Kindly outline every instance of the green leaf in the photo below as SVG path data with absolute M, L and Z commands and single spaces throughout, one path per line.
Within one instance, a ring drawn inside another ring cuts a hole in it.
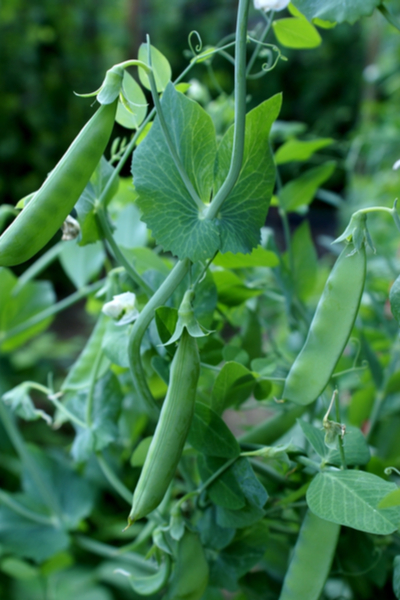
M 217 271 L 213 272 L 213 277 L 218 293 L 218 301 L 228 306 L 236 306 L 241 304 L 250 298 L 261 295 L 265 291 L 265 287 L 259 287 L 247 285 L 240 277 L 231 271 L 225 270 L 223 271 Z
M 247 114 L 244 153 L 242 167 L 238 180 L 222 207 L 218 219 L 218 226 L 220 234 L 220 243 L 219 248 L 222 253 L 230 252 L 248 254 L 260 244 L 260 230 L 265 222 L 275 182 L 275 168 L 269 144 L 269 137 L 271 126 L 278 116 L 283 96 L 279 94 L 265 101 Z M 233 146 L 233 134 L 234 130 L 232 125 L 224 136 L 218 149 L 215 168 L 215 176 L 214 195 L 223 184 L 229 171 Z
M 12 271 L 3 267 L 0 272 L 0 352 L 9 352 L 19 347 L 25 343 L 30 339 L 48 327 L 52 319 L 51 317 L 43 320 L 38 324 L 12 336 L 7 340 L 2 342 L 2 336 L 7 334 L 14 328 L 22 325 L 26 321 L 38 313 L 53 305 L 56 299 L 53 289 L 50 282 L 44 281 L 29 282 L 20 287 L 14 293 L 14 289 L 18 281 Z
M 61 391 L 75 391 L 89 388 L 92 379 L 93 371 L 95 367 L 95 360 L 100 349 L 107 326 L 109 320 L 102 314 L 101 314 L 84 348 L 79 356 L 70 369 L 66 378 L 61 387 Z M 103 376 L 109 367 L 110 363 L 105 356 L 102 360 L 97 373 L 97 379 Z
M 125 251 L 128 249 L 136 249 L 146 245 L 148 238 L 147 226 L 140 220 L 141 215 L 139 209 L 132 202 L 120 210 L 117 218 L 114 223 L 115 229 L 113 236 L 115 240 L 120 247 L 124 254 L 126 254 L 129 260 L 131 257 L 130 253 Z
M 151 44 L 151 59 L 157 90 L 159 92 L 163 92 L 166 88 L 171 79 L 172 71 L 169 63 L 165 56 Z M 143 42 L 139 48 L 138 59 L 148 65 L 148 44 Z M 150 90 L 151 88 L 148 76 L 143 69 L 139 68 L 139 78 L 142 84 L 146 89 Z
M 15 513 L 5 506 L 0 506 L 0 538 L 3 551 L 8 552 L 21 557 L 27 558 L 39 563 L 49 558 L 69 546 L 69 538 L 66 532 L 59 528 L 35 523 Z
M 309 19 L 317 18 L 328 21 L 340 23 L 346 21 L 352 24 L 363 16 L 371 15 L 375 8 L 379 6 L 382 0 L 342 0 L 339 2 L 336 0 L 292 0 L 294 5 Z
M 164 553 L 161 565 L 153 575 L 143 576 L 138 576 L 130 573 L 122 569 L 117 569 L 116 572 L 127 577 L 134 592 L 142 596 L 148 596 L 156 593 L 166 585 L 171 571 L 171 563 L 168 555 Z M 148 563 L 153 566 L 154 563 Z
M 307 500 L 309 507 L 313 513 L 322 518 L 335 523 L 348 526 L 358 530 L 380 535 L 387 535 L 397 530 L 400 522 L 400 508 L 394 508 L 379 510 L 378 506 L 381 500 L 390 492 L 397 489 L 396 485 L 367 472 L 345 470 L 347 471 L 325 471 L 318 474 L 312 482 L 307 492 Z
M 248 459 L 244 457 L 240 457 L 232 466 L 232 471 L 248 502 L 253 506 L 262 509 L 267 501 L 268 497 L 268 493 L 264 487 L 259 481 L 255 475 L 250 463 Z
M 198 451 L 206 455 L 224 458 L 234 458 L 239 455 L 240 451 L 239 445 L 232 433 L 222 419 L 210 408 L 207 405 L 200 402 L 196 402 L 194 416 L 188 438 L 189 443 Z
M 103 156 L 91 177 L 89 182 L 79 199 L 75 207 L 78 214 L 78 219 L 81 229 L 81 238 L 79 245 L 83 246 L 104 238 L 97 220 L 96 212 L 97 210 L 97 203 L 110 178 L 114 171 L 114 169 Z M 106 202 L 109 202 L 117 191 L 119 183 L 117 177 L 107 195 Z
M 247 502 L 246 503 L 245 507 L 239 510 L 233 510 L 217 507 L 217 523 L 222 527 L 226 527 L 241 528 L 248 527 L 259 521 L 263 518 L 265 511 Z
M 311 169 L 310 169 L 297 178 L 291 181 L 284 186 L 279 195 L 281 206 L 287 211 L 294 211 L 300 207 L 311 203 L 318 189 L 334 172 L 336 164 L 333 160 L 322 165 Z
M 220 247 L 216 223 L 200 219 L 198 208 L 189 194 L 176 168 L 165 141 L 158 118 L 156 118 L 150 132 L 134 153 L 132 171 L 138 198 L 137 203 L 143 214 L 142 219 L 147 224 L 156 240 L 165 249 L 182 258 L 188 255 L 194 263 L 213 254 Z M 202 201 L 209 202 L 212 188 L 214 163 L 216 152 L 215 130 L 211 119 L 199 105 L 175 90 L 174 85 L 168 84 L 161 102 L 165 119 L 170 133 L 187 174 Z
M 151 443 L 153 436 L 149 436 L 141 440 L 141 441 L 135 449 L 133 453 L 130 461 L 132 466 L 137 467 L 142 467 L 144 463 Z
M 101 450 L 106 447 L 111 443 L 118 439 L 119 435 L 117 423 L 122 401 L 122 394 L 118 380 L 114 374 L 109 371 L 106 375 L 99 380 L 95 386 L 94 393 L 91 419 L 93 424 L 85 429 L 74 424 L 77 432 L 72 446 L 71 453 L 75 460 L 79 462 L 87 460 L 92 456 L 94 452 Z M 82 421 L 86 421 L 86 412 L 87 393 L 80 393 L 70 398 L 67 404 L 68 409 L 81 419 Z
M 77 289 L 83 287 L 97 276 L 103 266 L 106 257 L 103 245 L 99 242 L 87 246 L 81 247 L 77 245 L 76 241 L 65 242 L 65 244 L 59 256 L 61 264 L 65 272 Z
M 25 561 L 11 557 L 9 557 L 2 560 L 0 566 L 1 571 L 10 577 L 14 579 L 33 579 L 39 577 L 40 573 L 37 568 L 33 567 L 32 565 Z
M 321 138 L 316 140 L 302 141 L 295 139 L 291 139 L 279 147 L 279 148 L 275 154 L 275 161 L 277 165 L 283 164 L 294 161 L 308 161 L 315 152 L 332 144 L 334 140 L 331 138 Z
M 261 246 L 257 246 L 250 254 L 243 254 L 239 253 L 235 254 L 228 252 L 224 254 L 218 254 L 213 261 L 213 265 L 222 267 L 228 269 L 240 269 L 256 267 L 270 267 L 270 268 L 278 266 L 279 262 L 277 255 L 273 252 L 265 249 Z
M 352 426 L 348 426 L 343 441 L 346 463 L 349 466 L 359 466 L 367 464 L 371 457 L 368 445 L 361 431 L 357 428 Z M 319 456 L 327 463 L 341 466 L 341 459 L 339 449 L 332 449 L 328 448 L 324 441 L 325 435 L 324 431 L 315 427 L 309 423 L 299 419 L 298 422 L 304 434 Z
M 299 299 L 303 301 L 307 300 L 314 290 L 318 272 L 318 260 L 315 248 L 311 235 L 310 227 L 308 221 L 304 221 L 296 230 L 292 239 L 293 267 L 294 268 L 293 275 L 295 291 Z
M 255 384 L 255 379 L 251 372 L 245 367 L 239 363 L 233 361 L 225 363 L 218 375 L 213 387 L 211 404 L 212 408 L 216 413 L 221 414 L 230 406 L 240 404 L 248 398 L 252 392 Z
M 7 404 L 14 413 L 25 420 L 36 420 L 40 418 L 44 419 L 47 424 L 51 424 L 52 420 L 50 416 L 44 411 L 36 408 L 29 395 L 29 385 L 23 383 L 10 390 L 2 396 L 2 400 Z
M 395 281 L 392 286 L 389 293 L 389 299 L 392 313 L 394 317 L 400 326 L 400 275 Z
M 393 507 L 400 506 L 400 489 L 398 488 L 390 492 L 382 499 L 378 505 L 379 510 L 380 509 L 391 508 Z
M 276 37 L 279 43 L 288 48 L 301 49 L 305 49 L 318 47 L 322 41 L 321 37 L 316 28 L 304 18 L 299 18 L 288 18 L 276 20 L 273 21 L 273 29 Z
M 216 506 L 212 505 L 205 509 L 202 516 L 199 520 L 198 524 L 201 541 L 204 547 L 220 550 L 229 545 L 232 540 L 235 536 L 235 529 L 222 527 L 216 522 Z
M 244 507 L 246 503 L 245 496 L 231 467 L 222 473 L 212 484 L 207 487 L 207 493 L 212 502 L 217 505 L 226 508 L 236 510 Z M 201 479 L 205 482 L 226 463 L 226 460 L 220 458 L 200 455 L 197 462 Z
M 123 93 L 127 106 L 120 102 L 118 103 L 116 115 L 116 122 L 127 129 L 138 129 L 138 128 L 145 118 L 147 113 L 147 103 L 146 98 L 141 88 L 138 84 L 128 72 L 124 70 L 123 85 Z
M 124 368 L 129 368 L 128 346 L 129 336 L 128 332 L 131 330 L 131 325 L 119 326 L 112 320 L 109 319 L 102 339 L 100 343 L 106 359 L 112 363 Z

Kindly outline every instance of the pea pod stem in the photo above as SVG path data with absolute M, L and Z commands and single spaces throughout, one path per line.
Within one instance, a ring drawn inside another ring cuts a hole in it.
M 160 287 L 155 293 L 143 309 L 134 324 L 131 331 L 128 344 L 128 355 L 131 373 L 136 390 L 144 400 L 153 417 L 159 415 L 159 409 L 151 393 L 147 383 L 141 360 L 140 348 L 142 339 L 145 332 L 153 319 L 155 310 L 166 302 L 184 278 L 188 272 L 191 264 L 188 258 L 178 262 Z

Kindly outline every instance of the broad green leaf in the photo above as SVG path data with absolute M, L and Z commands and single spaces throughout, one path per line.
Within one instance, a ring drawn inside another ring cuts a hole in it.
M 172 75 L 170 64 L 166 58 L 158 49 L 151 45 L 151 59 L 157 91 L 162 92 L 164 91 L 171 79 L 171 73 Z M 139 49 L 138 59 L 148 65 L 148 48 L 147 43 L 142 43 Z M 144 87 L 149 90 L 151 89 L 148 76 L 143 69 L 139 68 L 139 79 Z
M 234 458 L 240 454 L 240 448 L 238 443 L 228 427 L 216 412 L 215 412 L 205 404 L 196 401 L 194 416 L 188 438 L 189 443 L 198 451 L 206 455 L 224 458 Z
M 309 223 L 305 220 L 296 230 L 292 238 L 293 270 L 294 285 L 297 296 L 301 301 L 306 301 L 313 292 L 318 274 L 318 262 L 317 253 L 311 235 Z
M 274 267 L 278 266 L 279 262 L 277 255 L 273 252 L 265 249 L 261 246 L 257 246 L 250 254 L 243 254 L 239 253 L 235 254 L 229 252 L 222 254 L 218 254 L 213 261 L 213 265 L 222 267 L 226 269 L 240 269 L 256 267 Z
M 0 564 L 0 570 L 4 573 L 10 577 L 14 579 L 24 579 L 22 580 L 33 579 L 39 577 L 40 573 L 37 568 L 34 567 L 26 561 L 21 560 L 13 557 L 9 557 L 2 560 Z
M 27 558 L 39 563 L 49 558 L 53 555 L 68 547 L 69 543 L 69 538 L 67 534 L 63 529 L 36 523 L 25 518 L 4 506 L 0 506 L 0 538 L 3 551 L 13 554 L 20 557 Z
M 213 254 L 219 248 L 219 238 L 216 223 L 199 219 L 199 210 L 182 181 L 168 150 L 158 118 L 156 118 L 150 132 L 134 153 L 132 169 L 136 190 L 139 196 L 137 202 L 143 214 L 142 219 L 147 224 L 156 240 L 165 249 L 182 258 L 188 256 L 195 262 Z M 170 134 L 188 176 L 202 201 L 209 202 L 212 188 L 214 163 L 216 152 L 215 130 L 210 117 L 198 104 L 176 91 L 173 85 L 169 84 L 164 92 L 161 104 Z
M 283 164 L 294 161 L 301 162 L 309 160 L 315 152 L 332 144 L 334 140 L 331 138 L 321 138 L 316 140 L 302 141 L 295 139 L 291 139 L 279 147 L 279 148 L 275 154 L 275 161 L 277 165 Z
M 147 113 L 147 103 L 146 98 L 141 88 L 138 84 L 128 72 L 124 70 L 123 85 L 123 92 L 127 106 L 120 101 L 117 107 L 116 118 L 116 122 L 127 129 L 137 129 L 145 118 Z
M 61 264 L 65 272 L 77 289 L 83 287 L 97 276 L 103 266 L 106 257 L 103 245 L 99 242 L 82 247 L 78 246 L 75 241 L 65 242 L 65 244 L 59 256 Z
M 171 563 L 168 555 L 164 554 L 163 560 L 160 567 L 158 569 L 154 574 L 146 576 L 138 576 L 130 573 L 122 569 L 118 569 L 116 572 L 128 578 L 133 591 L 141 596 L 149 596 L 156 593 L 166 585 L 171 571 Z M 151 567 L 156 564 L 150 563 Z
M 212 502 L 217 505 L 226 508 L 236 510 L 244 507 L 246 503 L 245 496 L 231 467 L 221 473 L 219 477 L 210 485 L 207 488 L 207 493 Z M 201 455 L 198 458 L 198 466 L 201 479 L 204 483 L 226 463 L 226 459 Z
M 95 360 L 100 349 L 109 319 L 105 315 L 101 314 L 82 352 L 69 370 L 67 377 L 61 387 L 62 391 L 74 391 L 89 388 L 95 366 Z M 103 376 L 109 367 L 110 363 L 105 356 L 102 360 L 97 373 L 97 379 Z
M 394 317 L 400 326 L 400 277 L 398 277 L 393 284 L 390 290 L 389 295 L 390 304 L 392 313 Z
M 111 443 L 118 439 L 119 432 L 117 423 L 122 401 L 122 394 L 118 380 L 114 374 L 110 371 L 98 381 L 95 387 L 93 395 L 93 404 L 91 413 L 91 426 L 84 428 L 74 424 L 77 433 L 74 440 L 71 451 L 72 455 L 76 461 L 81 462 L 89 459 L 93 453 L 106 447 Z M 69 398 L 67 404 L 67 408 L 84 422 L 86 419 L 86 407 L 88 399 L 88 394 L 81 392 Z
M 218 301 L 228 306 L 236 306 L 241 304 L 250 298 L 261 295 L 265 291 L 264 287 L 256 288 L 258 287 L 248 285 L 237 275 L 231 271 L 224 270 L 222 271 L 214 271 L 213 276 L 218 292 Z
M 115 225 L 114 238 L 117 243 L 121 248 L 125 254 L 127 249 L 139 248 L 146 245 L 148 238 L 147 226 L 140 220 L 140 212 L 134 203 L 130 203 L 121 210 L 114 224 Z
M 300 207 L 311 203 L 318 189 L 334 172 L 336 164 L 333 160 L 322 165 L 311 169 L 310 169 L 297 178 L 291 181 L 284 186 L 279 195 L 281 206 L 287 211 L 294 211 Z
M 23 324 L 33 317 L 37 314 L 53 305 L 56 299 L 53 289 L 50 282 L 42 281 L 28 282 L 21 287 L 16 288 L 18 280 L 11 270 L 3 267 L 0 271 L 0 352 L 9 352 L 21 346 L 33 337 L 48 327 L 52 319 L 51 317 L 45 319 L 36 325 L 23 329 Z M 13 329 L 18 327 L 22 329 L 21 333 L 16 332 L 13 336 Z M 10 335 L 9 339 L 2 341 L 2 337 Z
M 132 325 L 118 326 L 113 320 L 109 319 L 105 329 L 103 337 L 100 343 L 102 349 L 104 353 L 105 358 L 112 363 L 124 368 L 128 368 L 129 366 L 128 347 L 129 333 Z
M 202 517 L 198 520 L 199 533 L 203 546 L 216 550 L 220 550 L 229 545 L 235 535 L 235 528 L 230 528 L 222 527 L 217 523 L 216 516 L 216 505 L 211 505 L 204 510 Z
M 275 181 L 275 168 L 269 142 L 270 130 L 280 111 L 282 96 L 278 94 L 265 101 L 247 114 L 246 119 L 246 130 L 244 152 L 242 167 L 238 180 L 222 207 L 218 219 L 220 238 L 219 250 L 223 253 L 230 252 L 248 254 L 260 244 L 260 229 L 264 225 L 270 202 Z M 229 171 L 233 145 L 233 125 L 224 136 L 218 149 L 215 168 L 215 176 L 214 195 L 222 185 Z
M 239 404 L 246 400 L 252 392 L 255 384 L 255 379 L 253 375 L 248 369 L 238 362 L 226 362 L 216 378 L 212 392 L 212 401 L 211 406 L 216 413 L 221 414 L 230 406 Z
M 307 500 L 309 507 L 314 514 L 329 521 L 363 531 L 380 535 L 387 535 L 397 530 L 400 522 L 400 508 L 378 509 L 379 503 L 388 493 L 398 488 L 395 484 L 386 481 L 370 473 L 352 470 L 344 471 L 326 471 L 319 473 L 312 482 L 307 492 Z
M 261 520 L 266 512 L 256 506 L 246 502 L 245 506 L 239 510 L 233 510 L 217 507 L 217 523 L 222 527 L 242 528 L 251 526 Z
M 262 509 L 267 501 L 268 497 L 268 493 L 264 487 L 259 481 L 255 475 L 250 463 L 248 459 L 244 457 L 240 457 L 232 466 L 232 471 L 248 502 L 253 506 Z
M 242 539 L 234 542 L 220 552 L 216 562 L 213 565 L 213 585 L 235 592 L 238 587 L 238 580 L 254 567 L 262 558 L 265 551 L 265 547 L 255 547 L 247 544 Z M 266 540 L 265 545 L 268 545 Z
M 276 20 L 273 21 L 273 29 L 276 37 L 279 43 L 288 48 L 305 49 L 318 47 L 321 43 L 322 39 L 316 28 L 305 18 L 299 18 L 295 17 Z
M 90 180 L 75 206 L 78 214 L 78 219 L 81 229 L 81 238 L 79 245 L 83 246 L 94 242 L 100 240 L 104 237 L 97 220 L 96 211 L 96 204 L 114 171 L 114 169 L 103 156 L 90 179 Z M 119 182 L 117 177 L 111 187 L 107 195 L 106 202 L 109 202 L 113 196 L 117 193 Z
M 29 451 L 31 456 L 35 461 L 36 468 L 47 488 L 52 490 L 63 516 L 63 526 L 67 529 L 76 529 L 80 524 L 82 520 L 89 516 L 93 508 L 96 490 L 91 483 L 76 472 L 64 457 L 55 453 L 50 454 L 47 448 L 47 454 L 30 444 Z M 24 466 L 22 481 L 23 487 L 29 497 L 38 503 L 42 502 L 43 490 L 39 490 L 36 481 L 32 478 L 29 470 Z
M 381 2 L 381 0 L 342 0 L 339 2 L 336 0 L 292 0 L 292 2 L 301 12 L 308 19 L 318 18 L 323 20 L 340 23 L 346 21 L 352 24 L 363 16 L 371 15 L 374 10 Z

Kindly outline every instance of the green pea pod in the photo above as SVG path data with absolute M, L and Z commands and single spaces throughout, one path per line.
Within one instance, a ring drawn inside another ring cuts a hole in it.
M 153 438 L 138 482 L 133 497 L 132 508 L 128 518 L 130 524 L 156 509 L 162 500 L 175 473 L 189 431 L 193 416 L 197 384 L 200 370 L 200 360 L 196 341 L 185 328 L 179 341 L 179 345 L 172 362 L 170 376 L 170 383 Z
M 115 118 L 117 100 L 110 104 L 101 106 L 83 128 L 59 162 L 32 199 L 0 237 L 0 266 L 13 266 L 25 262 L 42 249 L 62 225 L 64 221 L 80 197 L 103 154 L 111 134 Z
M 328 577 L 335 552 L 340 529 L 340 525 L 327 521 L 316 516 L 309 510 L 305 516 L 289 567 L 285 577 L 283 586 L 279 600 L 318 600 Z
M 197 534 L 187 530 L 178 544 L 177 559 L 165 599 L 166 600 L 200 600 L 202 597 L 207 587 L 209 576 L 209 568 L 200 539 Z
M 353 251 L 350 243 L 342 252 L 338 258 L 330 274 L 319 302 L 304 345 L 292 366 L 287 377 L 283 392 L 283 399 L 302 405 L 307 405 L 315 401 L 327 386 L 338 361 L 346 345 L 353 327 L 358 311 L 364 286 L 366 271 L 366 254 L 364 245 L 357 251 Z

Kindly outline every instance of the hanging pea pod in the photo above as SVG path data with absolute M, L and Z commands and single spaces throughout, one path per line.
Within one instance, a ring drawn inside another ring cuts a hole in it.
M 117 104 L 116 100 L 111 104 L 101 106 L 81 131 L 57 165 L 27 205 L 0 237 L 0 266 L 13 266 L 27 261 L 44 247 L 57 232 L 83 192 L 108 143 L 113 128 Z

